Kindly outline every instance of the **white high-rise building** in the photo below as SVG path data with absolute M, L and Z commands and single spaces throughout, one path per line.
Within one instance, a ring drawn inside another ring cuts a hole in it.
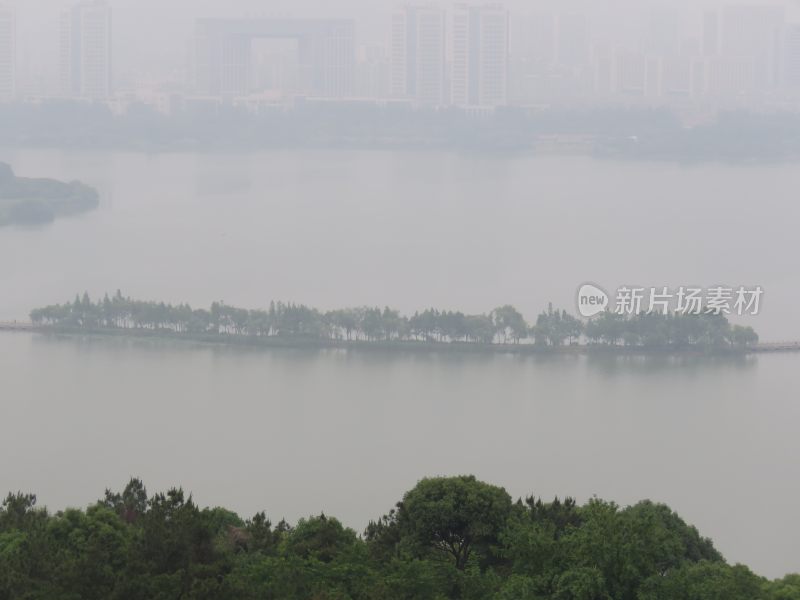
M 12 9 L 0 6 L 0 100 L 7 100 L 13 98 L 16 91 L 16 29 L 15 14 Z
M 626 97 L 642 97 L 645 95 L 647 86 L 647 59 L 645 55 L 640 52 L 628 51 L 619 51 L 616 57 L 616 71 L 617 93 Z
M 392 19 L 391 58 L 391 96 L 398 98 L 410 98 L 423 105 L 437 106 L 445 103 L 445 14 L 442 9 L 432 6 L 406 6 L 394 12 Z
M 112 95 L 112 55 L 111 32 L 111 9 L 104 0 L 92 0 L 79 3 L 69 10 L 63 12 L 61 18 L 60 54 L 61 62 L 61 83 L 62 93 L 68 96 L 95 99 L 106 99 Z
M 506 105 L 508 101 L 509 45 L 509 12 L 501 5 L 494 4 L 484 5 L 459 4 L 455 8 L 453 19 L 453 45 L 451 91 L 453 104 L 462 107 L 479 107 L 492 108 Z
M 714 57 L 718 55 L 720 50 L 720 31 L 719 14 L 715 11 L 709 11 L 704 14 L 703 19 L 703 33 L 702 42 L 703 56 L 708 57 Z
M 794 25 L 787 29 L 784 45 L 784 85 L 788 88 L 794 91 L 800 91 L 800 25 Z
M 589 27 L 587 17 L 582 14 L 568 14 L 559 14 L 557 18 L 556 43 L 556 61 L 559 66 L 574 70 L 585 67 L 589 61 Z

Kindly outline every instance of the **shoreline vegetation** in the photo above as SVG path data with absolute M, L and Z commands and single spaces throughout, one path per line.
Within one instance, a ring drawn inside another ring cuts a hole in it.
M 612 352 L 623 353 L 747 353 L 757 348 L 759 337 L 752 328 L 731 324 L 724 315 L 686 315 L 651 313 L 623 316 L 608 311 L 586 321 L 550 306 L 531 325 L 515 307 L 506 305 L 485 314 L 469 315 L 456 311 L 429 309 L 406 316 L 391 308 L 363 307 L 323 311 L 300 304 L 273 302 L 265 309 L 248 310 L 216 302 L 208 309 L 194 309 L 187 304 L 174 305 L 160 302 L 134 300 L 119 292 L 95 302 L 85 293 L 70 302 L 33 309 L 29 315 L 35 330 L 71 335 L 82 334 L 179 339 L 206 343 L 295 348 L 339 348 L 396 351 L 428 351 L 526 353 Z
M 57 218 L 84 213 L 97 208 L 99 204 L 99 195 L 95 189 L 77 181 L 65 182 L 45 178 L 34 179 L 17 177 L 10 165 L 0 162 L 0 226 L 9 225 L 37 225 L 51 223 Z
M 0 106 L 1 143 L 11 147 L 58 148 L 158 152 L 185 152 L 212 148 L 216 151 L 245 151 L 279 149 L 440 150 L 493 155 L 575 155 L 624 160 L 646 160 L 696 164 L 720 161 L 735 164 L 792 163 L 800 160 L 800 115 L 790 111 L 767 113 L 725 110 L 709 121 L 688 126 L 675 114 L 666 109 L 607 107 L 588 108 L 509 107 L 478 117 L 456 109 L 416 110 L 408 106 L 390 104 L 385 106 L 343 101 L 334 103 L 306 100 L 292 107 L 268 106 L 255 113 L 244 108 L 216 101 L 179 103 L 169 116 L 143 104 L 132 104 L 125 114 L 114 114 L 103 105 L 58 101 Z
M 107 489 L 103 497 L 85 509 L 70 508 L 56 513 L 40 507 L 34 494 L 10 493 L 0 505 L 0 599 L 17 600 L 40 598 L 80 598 L 84 600 L 142 600 L 176 598 L 191 600 L 632 600 L 800 600 L 800 574 L 773 580 L 757 575 L 746 566 L 727 562 L 711 541 L 666 505 L 647 500 L 625 507 L 595 497 L 581 505 L 569 497 L 548 502 L 534 496 L 514 500 L 505 489 L 467 476 L 423 478 L 385 515 L 369 523 L 361 535 L 325 513 L 288 523 L 284 518 L 274 524 L 263 511 L 246 520 L 225 507 L 202 508 L 180 488 L 150 495 L 141 479 L 133 478 L 120 493 Z

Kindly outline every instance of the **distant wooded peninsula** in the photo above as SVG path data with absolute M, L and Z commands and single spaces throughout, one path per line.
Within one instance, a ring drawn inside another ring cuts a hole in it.
M 759 336 L 752 328 L 731 324 L 724 315 L 704 314 L 694 315 L 647 313 L 625 316 L 609 311 L 586 321 L 551 306 L 539 314 L 532 325 L 514 306 L 505 305 L 483 314 L 466 314 L 460 311 L 429 309 L 406 316 L 391 308 L 363 307 L 324 311 L 301 304 L 273 302 L 265 309 L 243 309 L 216 302 L 208 309 L 193 309 L 190 305 L 136 300 L 118 293 L 95 302 L 86 294 L 75 297 L 74 301 L 35 309 L 29 314 L 36 327 L 66 332 L 107 332 L 126 335 L 160 335 L 216 342 L 238 342 L 266 345 L 303 345 L 332 347 L 365 345 L 398 348 L 495 349 L 521 351 L 552 350 L 569 347 L 670 350 L 746 350 L 759 344 Z
M 10 165 L 0 162 L 0 225 L 32 225 L 48 223 L 60 217 L 78 214 L 95 209 L 99 204 L 99 196 L 97 190 L 79 181 L 64 182 L 52 179 L 40 178 L 18 178 Z

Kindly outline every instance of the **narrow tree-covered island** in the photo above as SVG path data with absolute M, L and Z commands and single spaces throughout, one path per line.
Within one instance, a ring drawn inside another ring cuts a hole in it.
M 746 566 L 730 565 L 707 539 L 664 504 L 646 501 L 627 507 L 595 498 L 582 505 L 568 497 L 547 502 L 534 497 L 514 501 L 505 489 L 465 476 L 422 479 L 388 514 L 370 523 L 361 535 L 325 513 L 292 523 L 271 521 L 263 511 L 246 520 L 226 508 L 202 508 L 180 488 L 150 495 L 140 479 L 132 479 L 121 493 L 106 490 L 104 497 L 84 510 L 70 509 L 53 513 L 37 506 L 36 495 L 10 493 L 0 507 L 0 598 L 7 600 L 229 600 L 800 600 L 800 574 L 771 581 L 752 573 Z
M 406 317 L 392 308 L 364 307 L 323 311 L 300 304 L 272 302 L 268 308 L 251 310 L 215 303 L 208 309 L 194 309 L 187 304 L 173 305 L 161 302 L 140 301 L 125 297 L 119 292 L 95 302 L 86 294 L 66 303 L 33 310 L 30 315 L 33 324 L 44 329 L 63 332 L 107 332 L 128 335 L 161 335 L 209 341 L 238 342 L 268 345 L 297 344 L 338 347 L 368 345 L 390 348 L 423 348 L 518 351 L 552 351 L 567 347 L 588 347 L 598 349 L 702 350 L 706 351 L 747 350 L 757 345 L 760 338 L 752 328 L 731 324 L 723 314 L 683 314 L 643 313 L 629 316 L 605 312 L 585 322 L 565 311 L 549 307 L 530 324 L 514 306 L 505 305 L 485 314 L 465 314 L 459 311 L 428 309 Z
M 24 225 L 32 225 L 48 223 L 59 217 L 74 215 L 90 211 L 98 207 L 99 199 L 97 190 L 77 181 L 63 182 L 52 179 L 34 179 L 17 177 L 10 165 L 0 162 L 0 226 L 13 224 Z

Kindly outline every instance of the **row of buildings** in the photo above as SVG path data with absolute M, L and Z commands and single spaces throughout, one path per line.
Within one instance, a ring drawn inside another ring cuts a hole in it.
M 509 51 L 508 12 L 500 6 L 478 6 L 458 5 L 453 14 L 453 27 L 451 77 L 446 72 L 446 41 L 445 10 L 410 6 L 396 12 L 392 25 L 392 79 L 390 97 L 427 105 L 500 106 L 508 102 L 508 63 Z M 292 92 L 298 95 L 326 98 L 352 98 L 358 95 L 356 32 L 355 21 L 348 19 L 197 19 L 188 93 L 211 97 L 243 97 L 260 91 L 253 45 L 258 40 L 291 40 L 294 45 Z M 59 96 L 99 100 L 109 99 L 113 93 L 112 60 L 112 10 L 105 0 L 86 0 L 61 13 L 59 47 Z M 0 6 L 0 98 L 12 98 L 16 92 L 16 31 L 14 10 Z
M 429 6 L 407 6 L 394 12 L 392 19 L 389 88 L 384 90 L 377 84 L 372 91 L 376 96 L 428 106 L 496 107 L 508 104 L 509 44 L 509 12 L 500 5 L 460 5 L 455 6 L 452 15 L 452 27 L 448 28 L 446 10 Z M 357 62 L 355 22 L 351 20 L 279 19 L 202 19 L 197 21 L 194 72 L 195 92 L 212 96 L 243 96 L 260 91 L 259 62 L 253 51 L 253 41 L 261 39 L 291 39 L 297 51 L 280 65 L 269 66 L 293 70 L 291 79 L 294 91 L 301 94 L 329 98 L 353 98 L 365 91 L 359 84 L 360 66 Z M 452 33 L 448 49 L 448 30 Z
M 496 107 L 508 104 L 509 74 L 509 12 L 501 5 L 472 5 L 460 4 L 454 8 L 452 17 L 450 62 L 448 66 L 446 12 L 441 8 L 430 6 L 407 6 L 393 13 L 391 30 L 390 97 L 411 99 L 419 105 L 438 106 L 449 104 L 466 107 Z
M 516 51 L 512 63 L 513 101 L 525 103 L 559 103 L 578 96 L 597 102 L 624 101 L 679 105 L 704 101 L 716 105 L 750 105 L 796 96 L 800 88 L 800 27 L 787 21 L 783 6 L 763 4 L 732 4 L 701 14 L 697 22 L 689 21 L 677 11 L 663 10 L 637 22 L 632 35 L 610 35 L 593 28 L 584 15 L 539 15 L 527 17 L 522 27 L 537 34 Z
M 513 21 L 503 4 L 456 4 L 448 9 L 436 4 L 404 5 L 393 11 L 387 45 L 357 46 L 354 20 L 198 20 L 194 72 L 194 93 L 240 97 L 271 93 L 332 98 L 356 98 L 384 101 L 403 101 L 426 107 L 452 106 L 489 109 L 510 104 L 528 106 L 614 104 L 685 107 L 703 105 L 722 107 L 753 107 L 800 99 L 800 26 L 789 23 L 783 7 L 765 4 L 732 4 L 703 14 L 699 23 L 683 22 L 676 12 L 659 12 L 636 24 L 635 33 L 629 37 L 595 28 L 586 14 L 574 13 L 518 15 Z M 290 38 L 297 41 L 294 56 L 261 58 L 252 52 L 253 39 Z
M 92 99 L 109 99 L 112 94 L 112 31 L 111 8 L 101 0 L 92 0 L 79 3 L 60 15 L 59 52 L 59 95 Z M 17 94 L 17 32 L 15 11 L 11 8 L 0 5 L 0 99 L 14 98 Z
M 752 106 L 767 102 L 800 100 L 800 26 L 789 23 L 783 7 L 764 4 L 732 4 L 703 14 L 699 22 L 688 22 L 677 10 L 657 12 L 637 22 L 631 15 L 632 34 L 598 26 L 587 13 L 527 14 L 511 18 L 503 4 L 460 3 L 447 7 L 431 4 L 402 4 L 392 12 L 387 43 L 359 47 L 354 19 L 197 19 L 185 79 L 177 89 L 187 97 L 253 102 L 284 102 L 293 98 L 346 99 L 405 103 L 427 107 L 454 106 L 489 110 L 506 105 L 540 106 L 612 103 L 683 106 L 702 104 Z M 56 96 L 106 101 L 115 96 L 112 63 L 112 12 L 107 0 L 81 0 L 62 13 L 60 22 L 58 83 Z M 14 11 L 0 4 L 0 100 L 23 95 L 17 87 L 17 38 Z M 125 96 L 142 92 L 127 82 Z

